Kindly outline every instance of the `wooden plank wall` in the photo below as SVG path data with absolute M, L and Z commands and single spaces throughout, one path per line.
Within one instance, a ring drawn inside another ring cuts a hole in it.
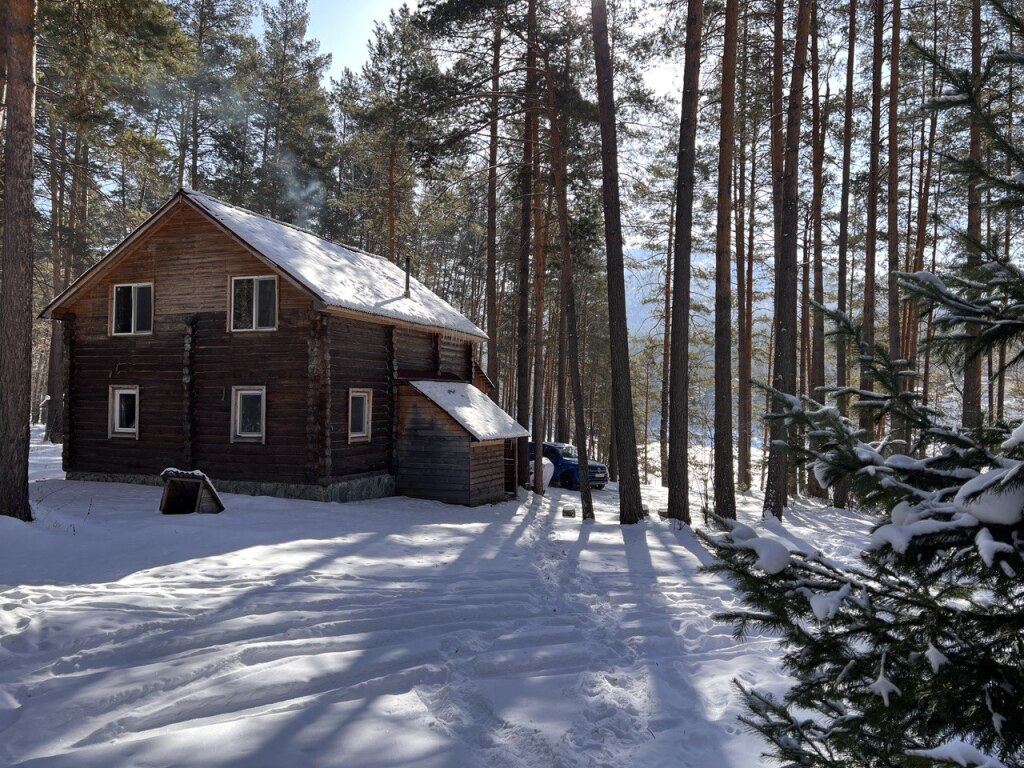
M 460 504 L 475 505 L 503 500 L 505 496 L 504 441 L 475 442 L 466 431 L 441 409 L 410 385 L 400 385 L 399 391 L 396 487 L 399 494 Z
M 505 441 L 478 442 L 470 443 L 470 505 L 498 502 L 505 499 Z
M 461 504 L 470 503 L 470 437 L 461 426 L 410 385 L 401 385 L 399 389 L 396 488 L 398 494 Z

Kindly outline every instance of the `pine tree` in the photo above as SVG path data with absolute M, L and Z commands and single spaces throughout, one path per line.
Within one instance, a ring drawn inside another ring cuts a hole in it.
M 36 9 L 34 0 L 7 0 L 5 34 L 2 44 L 6 53 L 6 83 L 7 92 L 3 179 L 4 183 L 3 236 L 0 259 L 0 367 L 4 372 L 4 385 L 0 400 L 0 513 L 27 521 L 33 520 L 28 495 L 28 481 L 32 304 L 33 143 L 36 88 L 35 78 L 36 46 L 35 33 Z
M 967 434 L 943 426 L 942 416 L 924 406 L 902 383 L 907 370 L 881 346 L 868 343 L 843 315 L 830 313 L 843 336 L 853 338 L 875 386 L 869 400 L 858 404 L 878 421 L 884 415 L 913 427 L 918 437 L 911 457 L 891 451 L 894 434 L 868 445 L 861 430 L 835 408 L 790 398 L 772 418 L 789 420 L 822 437 L 821 448 L 800 451 L 814 462 L 815 475 L 825 488 L 850 477 L 849 491 L 862 507 L 877 510 L 882 518 L 859 565 L 844 567 L 816 553 L 789 552 L 776 540 L 758 538 L 752 529 L 724 520 L 725 535 L 701 534 L 719 561 L 709 569 L 735 580 L 748 607 L 719 617 L 734 623 L 738 634 L 760 627 L 783 635 L 785 667 L 797 680 L 782 700 L 740 685 L 749 712 L 743 721 L 765 736 L 773 756 L 794 765 L 839 766 L 903 765 L 908 755 L 935 756 L 933 750 L 961 739 L 1012 766 L 1024 765 L 1024 649 L 1019 640 L 1024 623 L 1024 588 L 1018 576 L 1024 568 L 1024 428 L 1004 441 L 1002 456 Z M 920 277 L 903 285 L 923 297 L 941 282 Z
M 321 76 L 330 63 L 330 54 L 320 54 L 318 41 L 306 37 L 309 18 L 305 0 L 279 0 L 278 4 L 265 6 L 263 12 L 264 29 L 257 86 L 260 108 L 253 123 L 260 136 L 260 166 L 256 175 L 256 208 L 276 218 L 308 225 L 314 224 L 324 203 L 323 180 L 327 172 L 325 160 L 331 156 L 329 149 L 333 141 L 333 131 L 326 94 L 321 85 Z
M 866 427 L 860 427 L 836 408 L 773 393 L 780 406 L 770 418 L 803 427 L 821 442 L 798 450 L 826 488 L 845 480 L 856 504 L 879 515 L 879 523 L 857 565 L 842 565 L 816 553 L 790 552 L 778 540 L 760 539 L 752 529 L 723 519 L 724 534 L 702 536 L 719 560 L 711 569 L 736 581 L 747 607 L 723 616 L 741 634 L 756 626 L 781 634 L 785 648 L 783 662 L 796 681 L 782 699 L 739 685 L 749 711 L 743 720 L 764 736 L 774 757 L 792 765 L 825 766 L 1024 766 L 1024 550 L 1024 424 L 1009 432 L 996 425 L 982 430 L 930 407 L 905 385 L 915 371 L 840 312 L 829 312 L 841 344 L 852 341 L 874 390 L 835 389 L 832 396 L 851 398 Z M 935 326 L 929 345 L 965 371 L 1001 347 L 1020 350 L 1024 335 L 1024 272 L 996 239 L 986 245 L 965 233 L 964 245 L 974 256 L 944 275 L 921 271 L 900 275 L 900 286 Z M 988 190 L 994 205 L 1014 214 L 1024 209 L 1024 156 L 1016 149 L 1003 102 L 1007 93 L 994 88 L 1018 54 L 1004 51 L 991 56 L 979 80 L 972 70 L 951 69 L 923 48 L 917 49 L 941 74 L 947 89 L 934 108 L 969 114 L 994 151 L 987 163 L 970 152 L 953 160 L 965 187 Z M 1017 35 L 1024 26 L 997 2 L 996 13 Z M 1008 367 L 1020 366 L 1024 351 L 1005 360 Z M 880 423 L 894 427 L 868 443 Z

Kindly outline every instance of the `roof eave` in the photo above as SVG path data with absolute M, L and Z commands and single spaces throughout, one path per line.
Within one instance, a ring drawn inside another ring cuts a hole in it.
M 429 331 L 456 338 L 470 343 L 477 344 L 485 341 L 489 338 L 481 331 L 477 334 L 436 325 L 405 320 L 386 315 L 357 310 L 330 304 L 326 304 L 322 309 L 328 313 L 343 317 L 347 317 L 414 330 Z

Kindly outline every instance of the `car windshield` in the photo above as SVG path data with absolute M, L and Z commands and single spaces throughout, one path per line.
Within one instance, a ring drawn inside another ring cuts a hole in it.
M 570 445 L 563 445 L 560 447 L 563 458 L 578 459 L 578 454 L 577 450 L 574 446 Z

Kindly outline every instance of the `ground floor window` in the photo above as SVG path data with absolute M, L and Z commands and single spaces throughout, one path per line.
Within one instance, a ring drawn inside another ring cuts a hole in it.
M 372 389 L 349 389 L 349 442 L 370 442 L 372 399 Z
M 237 386 L 232 388 L 232 419 L 231 432 L 232 442 L 265 442 L 265 412 L 266 408 L 265 387 L 261 386 Z
M 138 439 L 139 421 L 139 387 L 135 385 L 118 385 L 110 387 L 109 404 L 109 416 L 108 437 L 124 437 Z

